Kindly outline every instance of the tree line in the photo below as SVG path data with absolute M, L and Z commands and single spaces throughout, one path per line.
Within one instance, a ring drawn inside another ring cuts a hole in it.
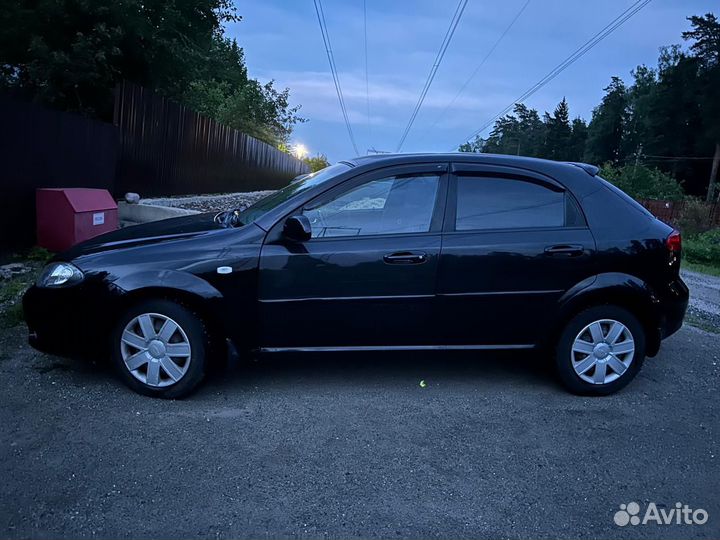
M 277 89 L 272 82 L 263 84 L 248 75 L 242 48 L 225 34 L 223 25 L 241 20 L 230 0 L 4 0 L 0 7 L 0 91 L 56 108 L 106 120 L 112 120 L 114 86 L 125 79 L 156 91 L 220 122 L 276 146 L 286 147 L 295 124 L 305 120 L 298 115 L 299 108 L 289 105 L 289 89 Z
M 714 14 L 688 17 L 691 29 L 682 33 L 682 38 L 690 45 L 684 49 L 678 44 L 661 48 L 656 68 L 641 65 L 632 71 L 632 83 L 628 85 L 619 77 L 612 78 L 599 105 L 594 108 L 589 124 L 579 116 L 571 120 L 568 103 L 564 98 L 551 113 L 545 112 L 541 117 L 538 111 L 520 103 L 516 104 L 512 113 L 498 119 L 488 137 L 476 139 L 460 146 L 459 151 L 524 155 L 564 161 L 585 161 L 603 165 L 607 175 L 614 176 L 635 196 L 646 198 L 679 197 L 684 193 L 715 200 L 720 190 L 714 187 L 720 155 L 720 23 Z

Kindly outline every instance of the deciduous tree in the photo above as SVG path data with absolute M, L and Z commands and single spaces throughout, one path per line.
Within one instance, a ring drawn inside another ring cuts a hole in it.
M 0 5 L 0 87 L 16 95 L 55 107 L 109 120 L 112 115 L 114 85 L 124 79 L 139 84 L 192 107 L 203 113 L 273 144 L 287 140 L 294 124 L 302 119 L 297 116 L 298 107 L 289 106 L 289 90 L 276 90 L 272 82 L 263 85 L 248 77 L 242 50 L 236 41 L 224 37 L 224 24 L 240 21 L 231 0 L 7 0 Z

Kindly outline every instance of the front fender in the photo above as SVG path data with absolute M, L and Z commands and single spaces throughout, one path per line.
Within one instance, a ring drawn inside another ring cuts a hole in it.
M 204 279 L 206 274 L 197 275 L 180 270 L 154 269 L 141 270 L 122 275 L 114 279 L 105 276 L 117 302 L 117 310 L 122 311 L 129 304 L 147 298 L 163 297 L 183 304 L 195 311 L 204 321 L 217 339 L 224 340 L 229 337 L 239 348 L 252 348 L 256 346 L 257 324 L 255 298 L 257 273 L 253 267 L 220 278 L 233 278 L 233 281 L 217 280 L 225 285 L 222 289 L 216 286 L 214 282 Z M 242 313 L 242 322 L 238 321 Z
M 111 286 L 114 290 L 119 301 L 117 308 L 121 311 L 131 304 L 142 299 L 162 297 L 181 303 L 192 310 L 202 318 L 211 334 L 220 339 L 229 336 L 232 328 L 226 324 L 230 319 L 226 311 L 227 304 L 221 292 L 202 278 L 190 273 L 173 270 L 146 270 L 124 276 L 112 282 Z
M 123 276 L 113 282 L 114 286 L 127 293 L 142 289 L 159 288 L 174 289 L 199 296 L 204 299 L 214 299 L 224 297 L 221 293 L 209 283 L 196 275 L 185 272 L 173 270 L 145 270 Z

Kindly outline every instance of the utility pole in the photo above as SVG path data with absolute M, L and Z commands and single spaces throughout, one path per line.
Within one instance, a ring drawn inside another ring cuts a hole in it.
M 641 158 L 643 146 L 641 142 L 636 150 L 635 157 L 635 161 L 633 170 L 633 174 L 632 181 L 635 182 L 637 175 L 637 168 L 639 164 Z
M 715 185 L 717 180 L 718 172 L 719 167 L 720 169 L 720 141 L 715 146 L 715 151 L 711 171 L 708 187 L 706 199 L 707 202 L 713 202 L 714 198 Z

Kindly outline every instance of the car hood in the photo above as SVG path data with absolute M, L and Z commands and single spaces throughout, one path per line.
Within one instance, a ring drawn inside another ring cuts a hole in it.
M 192 237 L 212 231 L 216 231 L 224 228 L 214 222 L 214 213 L 203 213 L 151 222 L 144 224 L 129 226 L 96 237 L 76 245 L 55 258 L 62 260 L 71 260 L 86 255 L 111 250 Z

